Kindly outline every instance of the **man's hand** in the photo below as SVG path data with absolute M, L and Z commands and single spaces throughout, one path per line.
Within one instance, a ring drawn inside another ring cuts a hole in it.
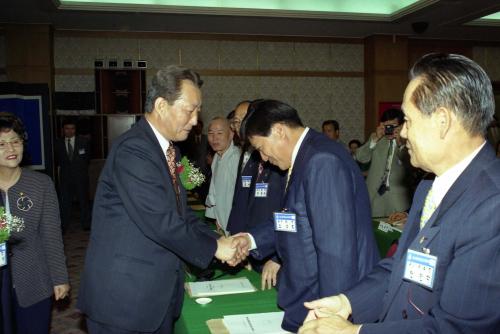
M 281 265 L 277 263 L 272 260 L 268 260 L 265 264 L 262 271 L 261 280 L 262 290 L 269 289 L 272 287 L 276 286 L 277 280 L 277 275 Z
M 235 266 L 241 262 L 241 261 L 245 260 L 249 253 L 249 249 L 251 248 L 251 239 L 247 233 L 238 233 L 238 234 L 231 236 L 232 242 L 232 247 L 236 249 L 235 257 L 227 263 L 231 265 L 231 266 Z
M 66 298 L 68 296 L 70 289 L 70 285 L 68 284 L 60 284 L 62 285 L 58 285 L 54 286 L 54 297 L 56 301 L 62 299 Z
M 306 323 L 299 329 L 298 334 L 358 334 L 360 330 L 361 326 L 359 325 L 355 325 L 340 316 L 336 315 L 332 315 L 331 317 L 323 318 L 310 321 Z
M 233 242 L 232 238 L 226 238 L 224 235 L 217 240 L 217 249 L 215 255 L 215 257 L 222 261 L 223 262 L 227 262 L 231 261 L 235 257 L 236 251 L 236 247 L 231 246 Z
M 385 136 L 385 123 L 381 122 L 377 127 L 374 133 L 372 133 L 371 138 L 374 142 L 378 142 L 381 138 Z
M 401 224 L 407 220 L 408 214 L 405 212 L 394 212 L 388 216 L 388 223 L 392 225 Z
M 334 315 L 338 315 L 344 319 L 346 319 L 351 315 L 352 311 L 350 303 L 346 296 L 340 293 L 339 295 L 327 297 L 310 302 L 305 302 L 304 304 L 306 308 L 310 310 L 305 320 L 304 319 L 304 323 L 315 319 L 329 317 Z

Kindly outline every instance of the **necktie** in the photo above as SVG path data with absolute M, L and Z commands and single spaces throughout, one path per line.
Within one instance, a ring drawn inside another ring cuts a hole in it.
M 172 142 L 170 142 L 168 148 L 166 152 L 167 160 L 169 171 L 175 191 L 178 211 L 180 212 L 180 190 L 177 182 L 176 163 L 176 152 Z
M 389 183 L 389 179 L 394 152 L 395 142 L 394 140 L 390 140 L 389 150 L 388 151 L 384 173 L 382 178 L 381 183 L 378 189 L 378 192 L 381 196 L 390 188 Z
M 436 208 L 436 205 L 433 199 L 433 193 L 432 186 L 428 193 L 424 202 L 424 206 L 422 212 L 420 220 L 420 229 L 422 229 L 425 225 L 434 212 Z
M 71 139 L 69 137 L 67 140 L 67 152 L 69 160 L 72 160 L 73 156 L 73 151 L 74 153 L 73 146 L 71 143 Z
M 262 161 L 260 161 L 258 167 L 258 173 L 256 182 L 258 182 L 260 178 L 261 174 L 262 175 L 264 168 L 264 162 Z
M 286 183 L 285 188 L 285 193 L 287 192 L 289 183 L 291 176 L 293 168 L 293 164 L 288 170 Z

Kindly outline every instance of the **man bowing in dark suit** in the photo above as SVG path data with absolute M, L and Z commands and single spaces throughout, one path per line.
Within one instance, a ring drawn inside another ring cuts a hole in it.
M 172 332 L 173 322 L 180 313 L 183 297 L 183 284 L 184 278 L 182 260 L 202 268 L 208 266 L 214 255 L 221 260 L 227 260 L 233 257 L 235 251 L 231 247 L 231 239 L 218 238 L 206 225 L 201 223 L 187 206 L 186 195 L 176 172 L 176 155 L 173 142 L 185 140 L 197 120 L 201 105 L 201 80 L 196 72 L 175 66 L 171 66 L 157 72 L 148 91 L 144 117 L 131 129 L 116 140 L 109 154 L 99 181 L 94 205 L 92 229 L 79 293 L 78 308 L 87 315 L 87 325 L 90 333 L 153 333 L 168 334 Z
M 406 225 L 394 257 L 381 261 L 374 270 L 357 285 L 343 294 L 305 304 L 312 309 L 299 334 L 324 333 L 471 333 L 500 333 L 500 214 L 500 163 L 485 138 L 486 128 L 491 121 L 495 110 L 491 83 L 486 73 L 475 63 L 464 56 L 451 54 L 429 54 L 417 61 L 410 73 L 410 81 L 404 95 L 402 108 L 405 115 L 405 121 L 401 134 L 406 139 L 412 165 L 435 174 L 436 179 L 422 181 L 416 191 Z M 353 323 L 345 319 L 351 315 Z
M 263 160 L 271 163 L 288 172 L 282 209 L 274 212 L 274 218 L 249 230 L 250 234 L 240 234 L 235 241 L 243 249 L 253 246 L 252 257 L 263 258 L 276 251 L 282 263 L 278 280 L 278 304 L 285 312 L 282 328 L 296 333 L 308 311 L 302 304 L 313 296 L 326 296 L 332 291 L 340 292 L 352 286 L 371 270 L 378 260 L 378 253 L 373 235 L 368 195 L 364 180 L 357 165 L 342 145 L 313 130 L 303 126 L 296 110 L 285 103 L 273 100 L 258 100 L 251 103 L 241 132 L 260 153 Z

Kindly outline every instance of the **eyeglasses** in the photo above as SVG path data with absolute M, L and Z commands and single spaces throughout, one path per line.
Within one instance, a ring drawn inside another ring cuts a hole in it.
M 17 148 L 21 147 L 23 144 L 23 140 L 19 138 L 18 138 L 11 141 L 1 141 L 0 144 L 0 150 L 4 150 L 7 149 L 9 144 L 13 146 L 11 147 Z

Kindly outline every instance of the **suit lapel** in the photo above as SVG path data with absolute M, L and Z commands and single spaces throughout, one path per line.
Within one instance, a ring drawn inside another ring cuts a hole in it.
M 397 294 L 403 282 L 402 278 L 407 250 L 412 243 L 416 238 L 420 231 L 420 219 L 426 195 L 432 185 L 432 181 L 422 181 L 415 196 L 405 228 L 403 236 L 400 240 L 397 251 L 393 258 L 393 266 L 388 289 L 389 293 L 384 303 L 382 311 L 380 316 L 380 320 L 383 320 L 387 313 L 389 306 L 391 305 L 394 298 Z
M 163 152 L 161 146 L 152 129 L 150 125 L 143 116 L 137 123 L 137 125 L 149 140 L 151 143 L 154 150 L 153 156 L 161 157 L 161 164 L 163 165 L 162 172 L 165 179 L 169 180 L 173 194 L 174 198 L 176 198 L 173 181 L 168 168 L 168 163 L 166 157 L 166 152 Z M 184 207 L 182 196 L 179 200 L 179 207 L 183 216 L 185 211 L 183 207 Z M 180 161 L 179 160 L 179 151 L 176 146 L 176 162 Z M 176 172 L 177 182 L 180 188 L 182 187 L 179 177 Z
M 455 203 L 459 198 L 469 187 L 472 182 L 474 182 L 478 174 L 483 170 L 487 163 L 495 158 L 491 147 L 486 143 L 476 156 L 458 178 L 453 184 L 446 194 L 441 203 L 426 225 L 427 226 L 431 226 L 440 224 L 441 218 Z
M 284 203 L 286 204 L 287 202 L 289 190 L 291 189 L 295 181 L 299 176 L 305 168 L 303 167 L 307 162 L 307 158 L 310 147 L 310 144 L 314 136 L 314 130 L 310 129 L 309 130 L 299 148 L 288 183 L 287 189 L 284 195 L 285 197 Z

